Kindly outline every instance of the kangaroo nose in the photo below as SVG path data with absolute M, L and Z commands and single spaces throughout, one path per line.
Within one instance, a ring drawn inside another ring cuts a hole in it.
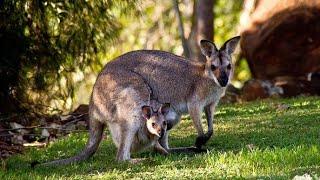
M 228 81 L 228 77 L 226 73 L 224 72 L 222 72 L 220 78 L 219 77 L 218 81 L 220 85 L 220 86 L 225 87 L 227 85 Z

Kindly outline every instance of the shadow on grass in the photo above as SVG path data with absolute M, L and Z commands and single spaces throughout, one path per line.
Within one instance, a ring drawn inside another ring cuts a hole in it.
M 278 147 L 279 148 L 294 146 L 309 145 L 318 144 L 319 146 L 320 135 L 319 131 L 320 127 L 320 111 L 315 113 L 311 112 L 308 114 L 299 115 L 293 114 L 286 114 L 279 116 L 274 116 L 270 118 L 261 118 L 260 121 L 254 121 L 248 128 L 244 126 L 240 129 L 233 129 L 234 131 L 217 132 L 213 138 L 209 141 L 208 146 L 216 150 L 223 151 L 235 150 L 237 151 L 247 147 L 247 145 L 253 145 L 261 149 Z
M 270 176 L 248 176 L 253 178 L 274 179 L 286 179 L 294 175 L 309 172 L 320 172 L 319 166 L 316 166 L 317 160 L 314 160 L 319 156 L 311 156 L 303 153 L 308 147 L 315 146 L 320 150 L 320 112 L 318 108 L 309 104 L 295 106 L 288 111 L 275 113 L 273 105 L 269 105 L 265 104 L 259 108 L 259 104 L 252 106 L 253 111 L 249 111 L 250 107 L 243 110 L 239 107 L 223 107 L 217 117 L 217 129 L 213 137 L 208 143 L 206 147 L 209 152 L 201 154 L 172 154 L 166 157 L 150 152 L 146 152 L 133 155 L 133 158 L 147 158 L 142 164 L 134 165 L 127 163 L 117 163 L 115 160 L 116 148 L 111 142 L 110 135 L 93 157 L 86 161 L 68 166 L 30 169 L 29 164 L 37 156 L 35 155 L 28 158 L 24 155 L 20 156 L 8 161 L 7 172 L 9 176 L 16 177 L 20 174 L 27 176 L 31 175 L 43 177 L 53 175 L 56 177 L 66 177 L 101 173 L 106 172 L 116 173 L 130 170 L 130 173 L 138 173 L 152 167 L 169 165 L 178 169 L 185 168 L 191 168 L 204 166 L 205 160 L 207 165 L 213 163 L 212 168 L 221 161 L 220 156 L 222 154 L 236 155 L 240 153 L 244 153 L 249 155 L 244 156 L 246 161 L 259 164 L 264 167 L 264 158 L 254 159 L 251 155 L 257 151 L 261 152 L 266 151 L 271 152 L 275 149 L 282 149 L 288 153 L 297 152 L 301 154 L 294 155 L 293 160 L 283 159 L 285 160 L 277 159 L 274 161 L 279 163 L 279 167 L 286 164 L 293 170 L 285 172 L 289 174 L 285 176 L 270 173 Z M 175 131 L 184 135 L 178 136 L 170 136 L 170 142 L 173 147 L 188 146 L 192 146 L 196 137 L 193 130 L 190 132 L 185 132 L 185 127 L 179 126 Z M 67 142 L 68 148 L 58 145 L 61 147 L 52 147 L 51 157 L 42 158 L 47 160 L 59 156 L 58 149 L 69 151 L 76 154 L 84 147 L 85 141 L 77 142 Z M 42 156 L 47 152 L 41 151 L 35 154 Z M 287 158 L 287 155 L 278 154 L 279 157 Z M 305 162 L 298 162 L 299 156 L 305 156 L 300 160 Z M 227 128 L 221 128 L 220 126 L 228 124 Z M 64 156 L 62 157 L 69 157 L 71 153 Z

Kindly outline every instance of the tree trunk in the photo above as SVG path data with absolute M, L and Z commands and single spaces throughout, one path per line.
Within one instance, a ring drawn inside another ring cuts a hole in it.
M 182 19 L 181 14 L 179 8 L 178 0 L 173 0 L 174 9 L 176 12 L 179 30 L 179 34 L 181 39 L 184 52 L 184 56 L 187 58 L 190 58 L 190 50 L 186 39 L 185 36 L 184 28 Z
M 194 5 L 194 10 L 193 15 L 194 13 L 194 19 L 193 19 L 191 32 L 188 39 L 190 52 L 190 59 L 197 61 L 204 61 L 205 57 L 201 54 L 200 47 L 200 40 L 205 39 L 212 41 L 213 41 L 214 33 L 214 14 L 213 10 L 214 6 L 214 0 L 195 0 Z

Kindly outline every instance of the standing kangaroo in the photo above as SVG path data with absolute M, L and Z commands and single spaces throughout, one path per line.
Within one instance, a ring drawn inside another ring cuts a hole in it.
M 155 99 L 156 103 L 166 102 L 171 104 L 173 111 L 169 108 L 165 106 L 160 108 L 155 115 L 159 119 L 159 115 L 167 121 L 167 130 L 171 129 L 175 125 L 180 121 L 181 115 L 189 112 L 198 133 L 195 145 L 199 149 L 209 140 L 213 133 L 213 114 L 216 106 L 224 93 L 233 73 L 233 67 L 231 61 L 231 56 L 241 37 L 238 36 L 227 40 L 219 51 L 211 41 L 203 40 L 200 41 L 201 51 L 207 58 L 206 63 L 197 63 L 167 52 L 150 50 L 143 50 L 130 52 L 119 57 L 107 64 L 99 75 L 94 86 L 89 106 L 90 127 L 89 132 L 89 138 L 85 150 L 78 155 L 70 158 L 46 163 L 43 165 L 51 165 L 66 164 L 83 160 L 88 158 L 94 154 L 102 138 L 103 131 L 106 124 L 108 125 L 112 135 L 113 140 L 118 148 L 116 159 L 119 161 L 129 160 L 131 151 L 136 148 L 139 149 L 145 145 L 135 146 L 139 143 L 134 143 L 138 133 L 144 125 L 145 122 L 141 120 L 142 115 L 151 111 L 142 109 L 149 102 L 150 98 Z M 164 134 L 160 140 L 160 145 L 153 143 L 156 149 L 164 154 L 169 150 L 168 141 L 168 131 L 161 131 Z M 208 126 L 208 131 L 205 135 L 201 123 L 201 113 L 205 110 Z M 158 132 L 157 138 L 160 132 L 156 130 L 149 133 Z
M 240 35 L 230 39 L 224 43 L 222 47 L 218 50 L 213 42 L 206 40 L 201 40 L 200 47 L 202 54 L 206 56 L 206 63 L 200 63 L 187 60 L 184 58 L 164 51 L 148 50 L 140 50 L 127 53 L 117 58 L 106 65 L 103 71 L 107 71 L 111 69 L 116 72 L 132 72 L 138 74 L 145 83 L 149 85 L 152 91 L 152 98 L 156 99 L 160 102 L 166 102 L 170 103 L 175 111 L 175 113 L 170 113 L 166 118 L 168 122 L 168 130 L 179 122 L 182 114 L 189 113 L 192 119 L 198 134 L 195 145 L 199 150 L 209 140 L 213 133 L 213 117 L 216 106 L 222 96 L 224 96 L 226 88 L 233 75 L 233 66 L 231 61 L 231 57 L 240 39 Z M 208 132 L 204 133 L 201 122 L 201 115 L 204 109 L 208 127 Z M 160 143 L 165 149 L 169 150 L 168 141 L 168 131 L 162 136 Z M 122 73 L 118 75 L 123 77 Z
M 86 147 L 80 154 L 70 158 L 57 160 L 40 164 L 37 162 L 30 163 L 32 167 L 39 165 L 43 166 L 62 165 L 73 163 L 87 159 L 95 153 L 99 145 L 102 138 L 104 128 L 107 124 L 117 149 L 116 161 L 121 161 L 130 160 L 131 152 L 135 152 L 143 150 L 149 147 L 153 147 L 158 152 L 162 154 L 169 154 L 159 143 L 159 139 L 165 132 L 167 128 L 167 123 L 165 116 L 172 114 L 169 103 L 161 104 L 154 100 L 150 100 L 150 87 L 146 84 L 139 74 L 129 71 L 115 70 L 107 66 L 99 75 L 94 86 L 89 106 L 89 138 Z

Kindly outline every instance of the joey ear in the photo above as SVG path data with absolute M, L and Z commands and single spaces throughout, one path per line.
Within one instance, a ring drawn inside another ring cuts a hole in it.
M 224 51 L 228 54 L 230 54 L 228 55 L 232 54 L 237 46 L 238 43 L 240 39 L 240 36 L 235 36 L 237 37 L 234 37 L 226 41 L 221 48 L 220 51 Z
M 218 51 L 214 43 L 208 40 L 201 40 L 200 43 L 200 48 L 203 55 L 210 57 L 210 56 Z
M 166 103 L 162 105 L 160 109 L 161 114 L 165 115 L 166 114 L 168 113 L 171 107 L 170 103 Z
M 151 115 L 151 107 L 149 106 L 144 105 L 143 107 L 142 105 L 142 111 L 143 117 L 147 118 L 145 119 L 150 119 Z

